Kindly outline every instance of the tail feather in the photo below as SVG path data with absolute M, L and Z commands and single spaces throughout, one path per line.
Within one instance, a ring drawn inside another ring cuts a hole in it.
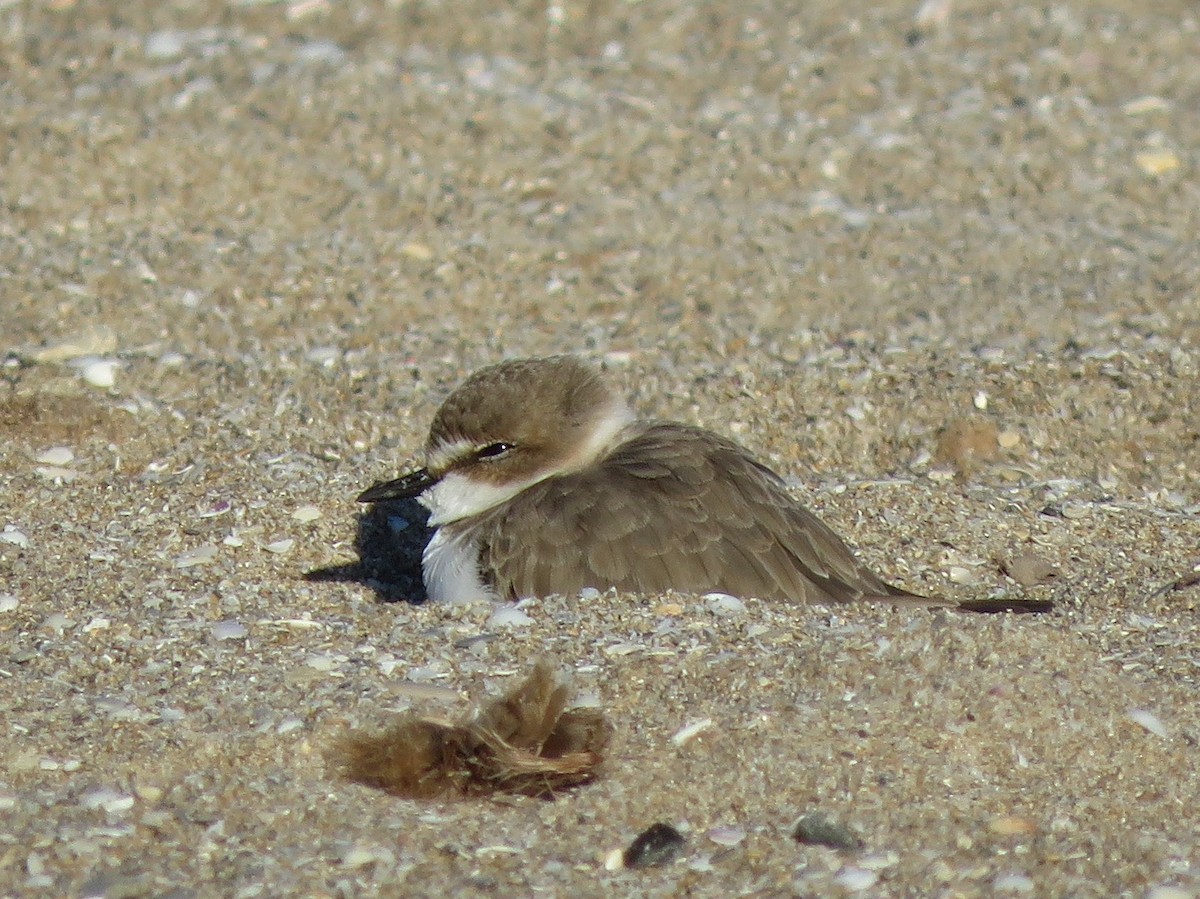
M 902 608 L 927 608 L 986 614 L 1006 613 L 1029 614 L 1044 614 L 1052 611 L 1054 607 L 1053 601 L 1048 599 L 1034 599 L 1023 597 L 999 597 L 982 599 L 958 600 L 951 600 L 938 597 L 927 597 L 905 592 L 898 592 L 894 594 L 867 594 L 860 597 L 859 601 L 877 604 L 884 604 Z

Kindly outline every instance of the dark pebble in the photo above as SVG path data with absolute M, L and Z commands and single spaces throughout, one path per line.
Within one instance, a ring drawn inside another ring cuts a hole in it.
M 624 852 L 623 861 L 627 868 L 661 866 L 673 860 L 679 853 L 686 841 L 679 831 L 667 824 L 655 823 L 638 835 Z
M 862 841 L 848 828 L 829 820 L 820 813 L 808 813 L 799 818 L 793 827 L 792 835 L 795 840 L 803 844 L 822 845 L 843 850 L 857 850 L 863 846 Z

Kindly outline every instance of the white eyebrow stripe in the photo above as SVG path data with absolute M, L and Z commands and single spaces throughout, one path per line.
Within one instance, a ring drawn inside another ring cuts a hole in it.
M 475 452 L 478 448 L 476 444 L 465 439 L 459 439 L 449 443 L 441 444 L 430 449 L 427 454 L 426 463 L 426 468 L 436 472 L 446 470 L 454 463 L 462 460 Z

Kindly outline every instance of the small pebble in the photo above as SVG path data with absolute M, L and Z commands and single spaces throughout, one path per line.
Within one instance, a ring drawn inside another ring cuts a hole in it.
M 534 619 L 525 613 L 515 605 L 505 604 L 497 607 L 488 620 L 488 627 L 526 627 L 534 623 Z
M 747 834 L 744 829 L 736 827 L 715 827 L 708 831 L 707 836 L 709 840 L 718 845 L 725 847 L 732 847 L 738 845 L 745 840 Z
M 336 347 L 330 347 L 316 347 L 308 351 L 305 357 L 307 361 L 326 367 L 331 367 L 342 358 L 342 352 Z
M 151 784 L 135 784 L 134 791 L 138 799 L 148 803 L 155 803 L 161 800 L 164 795 L 164 789 L 158 786 Z
M 135 804 L 135 797 L 107 788 L 99 788 L 84 794 L 79 802 L 82 807 L 90 809 L 101 809 L 110 814 L 122 814 L 130 810 Z
M 373 864 L 377 861 L 377 855 L 375 850 L 360 847 L 356 847 L 348 851 L 342 860 L 343 866 L 348 868 L 355 869 L 364 867 L 368 865 Z
M 224 514 L 228 512 L 232 509 L 232 504 L 227 500 L 219 500 L 214 503 L 199 513 L 199 517 L 206 519 L 216 517 Z
M 1044 583 L 1058 576 L 1058 571 L 1052 563 L 1033 552 L 1024 552 L 1015 556 L 1005 564 L 1004 569 L 1007 575 L 1022 586 L 1032 586 Z
M 1023 873 L 1010 872 L 998 875 L 993 881 L 993 888 L 996 893 L 1030 893 L 1034 892 L 1035 885 L 1032 879 Z
M 69 483 L 74 481 L 78 476 L 78 472 L 72 469 L 58 466 L 38 466 L 34 471 L 40 476 L 48 480 Z
M 28 351 L 26 355 L 32 361 L 40 364 L 66 362 L 86 356 L 96 356 L 115 351 L 117 347 L 116 335 L 111 329 L 104 326 L 98 326 L 46 346 Z
M 18 608 L 20 603 L 17 596 L 8 593 L 0 594 L 0 613 L 12 611 Z
M 42 627 L 43 629 L 60 632 L 66 628 L 73 626 L 75 622 L 62 613 L 52 613 L 43 620 Z
M 276 733 L 280 735 L 286 734 L 304 727 L 304 721 L 296 716 L 290 716 L 281 720 L 276 727 Z
M 238 621 L 234 620 L 225 620 L 215 623 L 211 630 L 213 638 L 219 641 L 242 639 L 248 635 L 248 631 L 246 627 Z
M 1028 835 L 1036 833 L 1039 827 L 1033 820 L 1018 816 L 1007 815 L 994 818 L 989 822 L 989 829 L 994 833 L 1007 836 Z
M 317 671 L 326 672 L 333 670 L 337 665 L 337 659 L 329 654 L 319 653 L 312 653 L 304 660 L 307 667 Z
M 1128 717 L 1147 731 L 1164 739 L 1169 737 L 1169 731 L 1161 720 L 1153 713 L 1144 709 L 1132 709 L 1127 712 Z
M 949 19 L 953 9 L 953 0 L 924 0 L 917 9 L 913 21 L 915 26 L 922 29 L 944 26 Z
M 295 49 L 295 57 L 299 62 L 335 65 L 340 65 L 345 60 L 346 54 L 336 43 L 326 40 L 313 40 L 304 43 Z
M 182 569 L 209 564 L 217 558 L 218 548 L 212 544 L 205 544 L 180 554 L 174 559 L 175 568 Z
M 8 770 L 13 773 L 28 773 L 36 770 L 40 770 L 42 759 L 33 751 L 28 749 L 23 751 L 17 751 L 10 756 L 8 766 Z
M 680 729 L 670 738 L 671 742 L 677 746 L 682 746 L 689 742 L 703 732 L 713 727 L 714 723 L 711 718 L 704 718 L 689 723 Z
M 151 33 L 145 39 L 143 43 L 143 54 L 153 59 L 169 59 L 179 56 L 187 48 L 187 32 L 176 30 L 165 30 Z
M 970 585 L 976 583 L 977 579 L 975 573 L 969 569 L 962 566 L 952 566 L 948 572 L 949 580 L 953 583 L 961 585 Z
M 880 871 L 893 867 L 899 863 L 899 856 L 894 852 L 889 852 L 883 853 L 877 853 L 860 858 L 857 863 L 859 867 L 867 870 Z
M 1158 176 L 1174 170 L 1180 166 L 1180 159 L 1173 151 L 1166 149 L 1142 151 L 1136 154 L 1135 160 L 1144 173 L 1153 176 Z
M 438 665 L 429 665 L 425 666 L 414 666 L 409 669 L 406 676 L 409 681 L 415 683 L 422 683 L 447 677 L 449 674 Z
M 854 867 L 848 867 L 842 869 L 834 878 L 834 883 L 849 891 L 861 891 L 873 887 L 878 881 L 878 876 L 876 872 Z
M 292 514 L 292 518 L 298 521 L 305 523 L 314 521 L 322 517 L 322 512 L 316 505 L 303 505 L 296 509 Z
M 722 616 L 734 616 L 746 613 L 747 607 L 742 600 L 734 596 L 722 593 L 710 593 L 702 596 L 709 604 L 710 609 L 716 614 Z
M 274 554 L 284 554 L 290 551 L 295 544 L 295 540 L 291 538 L 286 538 L 264 545 L 266 550 Z
M 655 823 L 638 835 L 624 851 L 622 858 L 625 867 L 629 868 L 662 866 L 676 858 L 685 844 L 684 836 L 672 826 L 662 823 Z
M 112 388 L 115 383 L 115 374 L 121 363 L 116 360 L 92 357 L 85 357 L 72 363 L 78 369 L 83 380 L 93 386 L 101 388 Z
M 798 842 L 811 845 L 822 845 L 837 849 L 854 850 L 861 848 L 863 844 L 860 838 L 846 827 L 830 820 L 818 812 L 810 812 L 800 817 L 792 827 L 792 837 Z
M 122 698 L 108 695 L 100 695 L 95 702 L 96 708 L 100 711 L 118 721 L 135 721 L 144 720 L 147 716 L 143 714 L 137 706 Z
M 159 279 L 156 273 L 145 259 L 141 258 L 134 258 L 134 268 L 139 279 L 148 284 L 158 283 Z
M 74 454 L 71 448 L 63 446 L 57 446 L 49 448 L 38 454 L 35 458 L 35 462 L 53 466 L 64 466 L 69 464 L 74 461 Z
M 605 647 L 603 651 L 608 655 L 612 657 L 620 657 L 630 655 L 645 650 L 646 646 L 640 643 L 626 642 L 620 642 Z
M 22 531 L 12 525 L 5 525 L 2 531 L 0 531 L 0 543 L 5 543 L 14 545 L 20 548 L 26 548 L 29 544 L 29 537 Z
M 1122 110 L 1125 114 L 1133 116 L 1154 112 L 1164 112 L 1170 109 L 1169 102 L 1158 96 L 1148 95 L 1127 102 L 1122 106 Z
M 1077 520 L 1085 518 L 1091 514 L 1092 510 L 1091 505 L 1080 502 L 1072 502 L 1068 501 L 1061 505 L 1060 510 L 1062 517 L 1069 520 Z
M 410 242 L 403 245 L 400 249 L 401 254 L 417 261 L 428 261 L 432 259 L 434 254 L 433 250 L 429 247 L 423 244 L 414 242 Z
M 1147 891 L 1146 899 L 1197 899 L 1198 893 L 1177 886 L 1165 884 L 1160 884 L 1152 887 Z
M 459 702 L 463 697 L 458 691 L 449 687 L 426 683 L 401 682 L 395 685 L 393 689 L 397 697 L 403 700 L 414 701 L 428 701 L 446 704 Z

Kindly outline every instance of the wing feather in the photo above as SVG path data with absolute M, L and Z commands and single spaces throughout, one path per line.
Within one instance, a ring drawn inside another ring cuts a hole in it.
M 591 467 L 534 484 L 504 506 L 480 517 L 481 569 L 492 577 L 498 594 L 512 598 L 576 592 L 587 586 L 650 593 L 670 589 L 809 601 L 851 601 L 867 596 L 912 596 L 885 583 L 861 564 L 838 536 L 788 494 L 781 480 L 739 445 L 707 431 L 678 424 L 650 424 Z

